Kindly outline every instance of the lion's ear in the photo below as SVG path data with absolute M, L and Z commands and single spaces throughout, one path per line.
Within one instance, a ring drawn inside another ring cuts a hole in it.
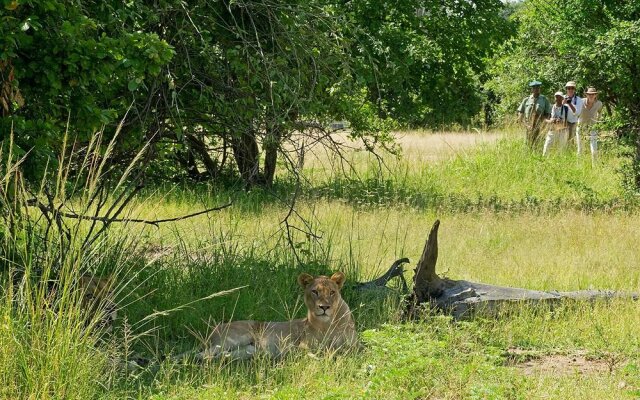
M 338 286 L 341 289 L 345 281 L 345 275 L 341 272 L 335 272 L 331 277 L 330 279 L 335 282 Z
M 299 285 L 305 288 L 311 283 L 312 283 L 314 279 L 312 275 L 305 273 L 303 273 L 299 275 L 298 280 Z

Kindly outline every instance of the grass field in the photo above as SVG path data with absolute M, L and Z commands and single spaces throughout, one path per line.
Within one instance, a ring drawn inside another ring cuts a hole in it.
M 162 187 L 146 193 L 129 212 L 144 219 L 177 216 L 232 199 L 235 205 L 219 212 L 153 228 L 121 227 L 110 233 L 109 242 L 126 235 L 137 247 L 116 248 L 108 244 L 94 269 L 121 270 L 121 319 L 114 335 L 97 344 L 59 321 L 39 328 L 33 317 L 16 314 L 8 300 L 2 306 L 0 334 L 0 394 L 8 398 L 67 398 L 242 399 L 256 398 L 503 399 L 559 398 L 566 399 L 640 398 L 640 313 L 638 302 L 569 303 L 553 309 L 524 306 L 498 317 L 458 322 L 428 312 L 416 323 L 399 322 L 399 293 L 363 296 L 346 287 L 343 295 L 352 308 L 365 348 L 360 353 L 330 356 L 300 352 L 281 360 L 260 359 L 246 363 L 214 363 L 210 365 L 177 365 L 164 356 L 194 348 L 213 322 L 231 319 L 288 319 L 305 314 L 295 279 L 300 272 L 323 273 L 343 269 L 351 281 L 369 279 L 384 270 L 397 258 L 408 257 L 415 266 L 433 220 L 441 219 L 438 271 L 447 277 L 544 290 L 573 290 L 595 288 L 640 291 L 640 224 L 636 196 L 626 188 L 624 149 L 606 141 L 597 164 L 568 152 L 545 159 L 527 150 L 519 139 L 509 134 L 438 134 L 409 131 L 400 137 L 401 157 L 386 156 L 382 169 L 373 157 L 357 150 L 349 154 L 347 174 L 337 173 L 336 160 L 319 151 L 307 159 L 304 189 L 291 224 L 311 230 L 320 240 L 295 230 L 292 238 L 299 260 L 291 253 L 282 225 L 294 187 L 283 173 L 272 191 L 256 190 L 248 193 L 213 187 Z M 153 360 L 148 367 L 128 372 L 111 362 L 112 355 L 140 354 Z M 196 301 L 210 294 L 247 285 L 231 295 Z M 162 315 L 156 312 L 190 304 Z

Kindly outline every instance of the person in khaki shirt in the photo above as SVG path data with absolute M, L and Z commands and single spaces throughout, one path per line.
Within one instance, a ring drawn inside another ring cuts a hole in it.
M 582 111 L 579 118 L 578 127 L 576 133 L 577 151 L 580 155 L 582 150 L 581 135 L 589 135 L 590 139 L 590 146 L 592 161 L 595 161 L 597 153 L 597 139 L 598 133 L 596 129 L 596 125 L 599 120 L 599 116 L 603 105 L 601 101 L 597 99 L 598 91 L 593 87 L 589 87 L 585 93 L 586 95 L 586 99 L 583 104 Z
M 524 121 L 526 128 L 526 142 L 532 148 L 538 141 L 543 123 L 545 119 L 550 117 L 551 113 L 551 104 L 545 96 L 540 94 L 541 82 L 535 80 L 529 83 L 531 90 L 531 95 L 523 99 L 518 109 L 518 122 Z

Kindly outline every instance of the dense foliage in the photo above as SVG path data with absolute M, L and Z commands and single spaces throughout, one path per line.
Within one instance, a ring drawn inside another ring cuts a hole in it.
M 4 0 L 0 18 L 0 70 L 2 74 L 3 102 L 0 141 L 14 133 L 18 156 L 29 152 L 28 169 L 33 177 L 40 176 L 48 162 L 55 160 L 67 132 L 80 149 L 97 130 L 103 129 L 107 137 L 119 131 L 116 152 L 121 160 L 131 159 L 142 143 L 151 142 L 156 173 L 166 176 L 190 176 L 195 179 L 216 178 L 230 169 L 237 171 L 247 185 L 273 182 L 278 155 L 285 156 L 284 165 L 296 166 L 288 148 L 303 154 L 305 144 L 325 140 L 330 121 L 348 121 L 350 136 L 363 140 L 369 150 L 389 144 L 388 128 L 395 123 L 425 126 L 468 124 L 483 104 L 479 85 L 485 78 L 486 61 L 507 31 L 501 2 L 389 2 L 265 1 L 184 2 L 172 0 L 158 2 L 22 1 Z M 114 127 L 124 119 L 121 130 Z
M 166 1 L 159 4 L 108 2 L 53 1 L 22 3 L 6 2 L 2 17 L 0 58 L 5 82 L 24 99 L 21 107 L 12 96 L 5 96 L 12 107 L 3 110 L 2 131 L 3 139 L 13 130 L 19 150 L 16 157 L 32 150 L 29 160 L 34 175 L 39 175 L 49 159 L 55 159 L 65 131 L 81 143 L 103 126 L 112 127 L 128 113 L 118 144 L 118 152 L 125 157 L 131 148 L 150 140 L 156 147 L 158 159 L 176 160 L 196 178 L 201 165 L 208 175 L 217 176 L 228 150 L 233 153 L 240 173 L 246 182 L 273 181 L 277 151 L 284 138 L 294 130 L 306 128 L 295 123 L 325 121 L 330 118 L 351 120 L 355 136 L 368 133 L 375 137 L 380 130 L 352 76 L 337 18 L 331 17 L 331 8 L 323 9 L 309 2 L 192 2 L 188 7 L 181 1 Z M 263 172 L 259 171 L 258 139 L 267 153 Z M 170 162 L 166 167 L 170 174 L 173 167 Z
M 137 100 L 153 90 L 152 83 L 173 55 L 171 47 L 154 33 L 131 29 L 117 29 L 106 25 L 94 16 L 108 12 L 104 4 L 84 4 L 62 0 L 22 2 L 5 1 L 0 17 L 0 72 L 4 84 L 6 80 L 23 98 L 23 107 L 3 111 L 7 115 L 0 119 L 0 140 L 7 138 L 13 130 L 16 146 L 13 154 L 20 156 L 30 151 L 26 172 L 39 176 L 47 164 L 56 161 L 56 152 L 60 150 L 63 134 L 66 130 L 80 142 L 87 141 L 89 137 L 104 125 L 120 119 Z M 128 138 L 123 138 L 123 152 Z
M 352 1 L 344 3 L 343 9 L 354 25 L 361 28 L 353 57 L 364 61 L 358 71 L 360 77 L 366 81 L 372 102 L 376 102 L 382 115 L 387 115 L 405 125 L 424 127 L 450 126 L 454 124 L 468 126 L 487 100 L 488 93 L 481 88 L 488 77 L 486 71 L 488 62 L 500 43 L 512 34 L 511 24 L 502 16 L 505 6 L 500 0 L 478 1 L 433 1 L 414 0 L 400 2 L 378 1 Z M 375 69 L 371 69 L 370 60 Z

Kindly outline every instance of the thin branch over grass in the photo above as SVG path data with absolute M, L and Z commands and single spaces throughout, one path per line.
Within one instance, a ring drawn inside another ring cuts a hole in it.
M 140 223 L 152 225 L 158 227 L 162 223 L 179 221 L 227 208 L 231 206 L 234 202 L 230 202 L 221 206 L 214 207 L 178 217 L 153 220 L 149 220 L 133 218 L 113 218 L 101 216 L 80 215 L 73 212 L 66 212 L 60 211 L 60 207 L 56 208 L 47 205 L 34 198 L 28 200 L 28 205 L 32 207 L 36 207 L 41 210 L 43 214 L 54 214 L 52 215 L 82 220 L 95 221 L 106 223 L 122 222 L 123 223 Z

